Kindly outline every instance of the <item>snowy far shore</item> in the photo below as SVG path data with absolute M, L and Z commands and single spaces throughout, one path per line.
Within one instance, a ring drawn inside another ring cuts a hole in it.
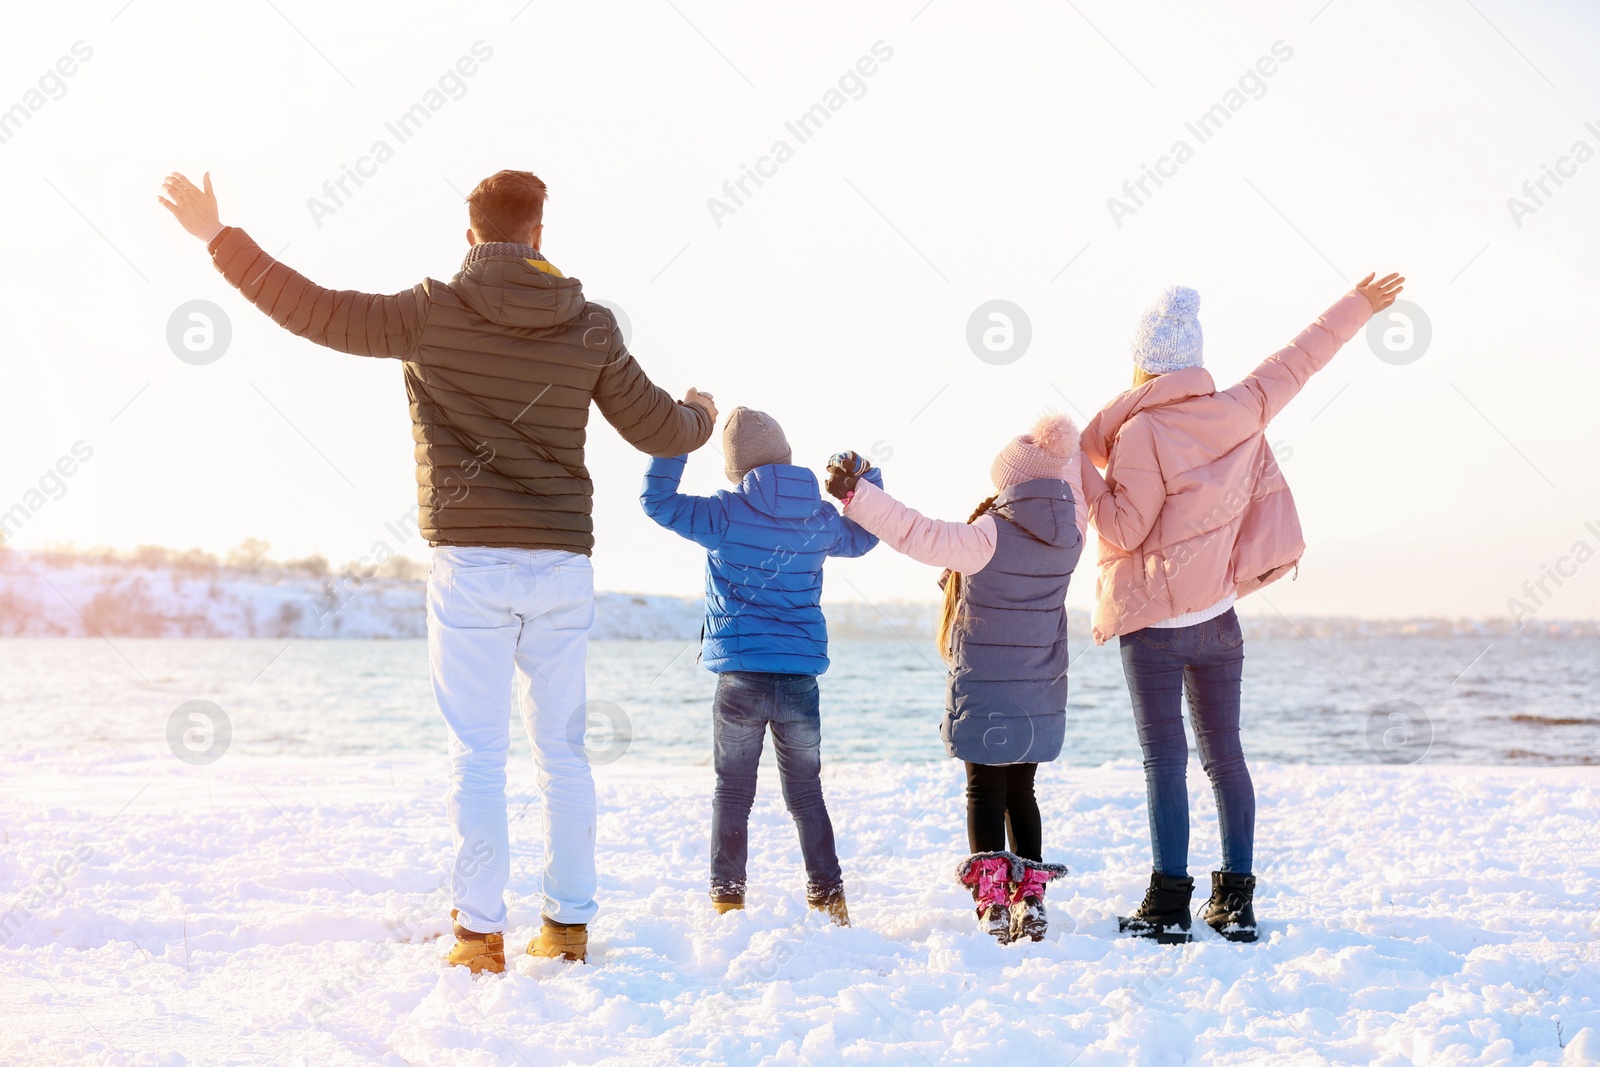
M 256 554 L 226 564 L 204 554 L 152 549 L 128 557 L 0 549 L 0 636 L 240 638 L 425 638 L 425 565 L 401 556 L 375 568 L 332 571 L 321 557 L 279 564 Z M 1251 637 L 1455 636 L 1600 637 L 1600 622 L 1534 619 L 1517 629 L 1508 617 L 1493 620 L 1407 619 L 1381 621 L 1344 618 L 1250 616 L 1248 600 L 1240 606 Z M 701 633 L 701 598 L 605 592 L 598 594 L 595 640 L 693 640 Z M 838 638 L 923 638 L 932 633 L 936 607 L 932 602 L 840 603 L 825 604 L 831 635 Z M 1069 611 L 1074 633 L 1088 632 L 1088 613 Z
M 1135 764 L 1040 769 L 1048 858 L 1073 869 L 1051 892 L 1052 932 L 1043 943 L 1004 947 L 977 933 L 950 871 L 964 849 L 957 764 L 835 764 L 825 769 L 855 927 L 837 930 L 804 909 L 794 833 L 771 777 L 764 777 L 751 827 L 751 910 L 719 918 L 705 899 L 710 771 L 625 760 L 599 769 L 601 889 L 592 963 L 578 967 L 516 955 L 506 975 L 474 978 L 444 966 L 450 838 L 444 812 L 444 758 L 376 761 L 229 756 L 205 769 L 149 757 L 52 753 L 6 762 L 0 1061 L 9 1064 L 735 1064 L 1126 1064 L 1130 1063 L 1591 1064 L 1600 1061 L 1599 773 L 1578 769 L 1260 766 L 1259 945 L 1232 945 L 1210 935 L 1179 949 L 1117 938 L 1114 915 L 1137 904 L 1149 872 L 1142 779 Z M 531 771 L 524 758 L 513 767 L 512 953 L 534 933 L 541 848 Z M 1202 882 L 1216 859 L 1214 806 L 1193 767 L 1194 871 Z

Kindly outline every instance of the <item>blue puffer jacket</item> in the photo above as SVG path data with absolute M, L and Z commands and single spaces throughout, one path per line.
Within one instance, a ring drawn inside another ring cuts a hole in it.
M 964 576 L 958 614 L 951 632 L 952 661 L 942 733 L 949 755 L 968 762 L 996 765 L 1054 761 L 1062 750 L 1068 689 L 1068 644 L 1065 596 L 1082 548 L 1071 487 L 1063 480 L 1039 479 L 1012 486 L 997 496 L 990 512 L 996 520 L 997 543 L 994 557 L 980 571 Z
M 790 465 L 768 465 L 750 470 L 737 489 L 699 498 L 678 492 L 687 457 L 655 458 L 648 469 L 641 499 L 645 511 L 653 520 L 708 549 L 702 658 L 712 672 L 742 671 L 820 675 L 828 668 L 826 624 L 820 606 L 823 563 L 828 556 L 857 557 L 871 550 L 879 541 L 822 499 L 816 477 L 807 469 Z M 873 468 L 865 478 L 881 487 L 881 472 Z

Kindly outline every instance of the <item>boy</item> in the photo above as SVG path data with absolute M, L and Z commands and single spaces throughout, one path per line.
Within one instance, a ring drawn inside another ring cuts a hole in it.
M 651 519 L 708 549 L 702 660 L 719 677 L 713 704 L 715 786 L 713 812 L 710 895 L 719 914 L 745 907 L 747 832 L 765 731 L 771 725 L 786 806 L 796 822 L 808 879 L 807 903 L 842 926 L 849 923 L 833 832 L 820 785 L 820 722 L 817 677 L 828 667 L 826 626 L 820 606 L 823 564 L 828 556 L 858 557 L 872 549 L 879 541 L 823 500 L 812 471 L 791 465 L 791 451 L 780 425 L 767 414 L 739 406 L 726 418 L 722 438 L 726 474 L 737 488 L 704 498 L 678 493 L 686 456 L 651 461 L 640 501 Z M 881 488 L 881 473 L 861 460 L 862 475 Z

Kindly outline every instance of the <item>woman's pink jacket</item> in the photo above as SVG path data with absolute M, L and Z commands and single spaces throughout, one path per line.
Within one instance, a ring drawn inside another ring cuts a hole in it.
M 1159 621 L 1212 606 L 1230 595 L 1243 596 L 1270 583 L 1297 565 L 1305 546 L 1293 498 L 1263 433 L 1268 423 L 1371 317 L 1370 303 L 1352 290 L 1282 350 L 1269 357 L 1239 384 L 1218 393 L 1209 372 L 1200 366 L 1166 373 L 1113 399 L 1082 431 L 1083 478 L 1090 519 L 1101 541 L 1092 634 L 1098 644 Z

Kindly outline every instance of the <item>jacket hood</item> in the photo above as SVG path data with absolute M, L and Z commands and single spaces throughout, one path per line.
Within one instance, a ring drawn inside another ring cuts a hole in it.
M 585 300 L 579 280 L 565 277 L 530 246 L 505 243 L 479 244 L 470 250 L 460 272 L 452 279 L 451 287 L 472 310 L 487 320 L 506 326 L 532 328 L 555 326 L 575 319 L 583 310 Z
M 1202 367 L 1191 367 L 1162 374 L 1140 386 L 1123 393 L 1106 405 L 1090 422 L 1080 436 L 1080 445 L 1086 457 L 1099 467 L 1105 466 L 1113 443 L 1125 424 L 1140 412 L 1182 402 L 1196 396 L 1212 395 L 1215 391 L 1214 382 L 1209 371 Z
M 792 520 L 808 518 L 821 510 L 822 501 L 816 476 L 809 469 L 785 464 L 770 464 L 749 470 L 734 493 L 740 495 L 758 512 L 775 518 Z
M 1032 480 L 1009 487 L 998 495 L 990 512 L 1009 521 L 1038 540 L 1054 547 L 1070 547 L 1081 542 L 1076 522 L 1076 507 L 1084 506 L 1072 500 L 1070 487 L 1065 480 L 1045 478 Z

